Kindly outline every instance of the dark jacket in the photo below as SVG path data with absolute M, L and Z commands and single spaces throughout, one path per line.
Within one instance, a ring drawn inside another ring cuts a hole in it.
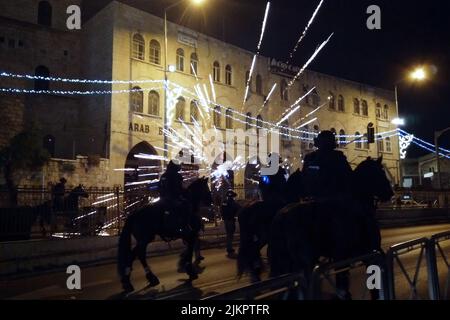
M 227 221 L 235 219 L 240 208 L 240 207 L 236 202 L 234 199 L 227 199 L 222 203 L 221 208 L 221 214 L 223 221 L 227 220 Z
M 165 199 L 169 198 L 174 199 L 181 198 L 183 191 L 183 178 L 181 174 L 177 172 L 173 171 L 168 171 L 162 175 L 159 182 L 159 187 L 160 197 Z
M 352 170 L 344 154 L 340 151 L 335 150 L 325 151 L 318 150 L 307 155 L 304 160 L 304 164 L 302 172 L 304 177 L 303 181 L 304 185 L 303 187 L 307 196 L 321 198 L 331 198 L 344 196 L 350 194 L 352 175 Z

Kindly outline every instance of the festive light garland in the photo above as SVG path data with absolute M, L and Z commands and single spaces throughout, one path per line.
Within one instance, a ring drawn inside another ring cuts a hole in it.
M 419 142 L 429 146 L 434 149 L 435 149 L 435 145 L 433 145 L 433 144 L 423 140 L 414 136 L 414 139 L 419 141 Z M 406 131 L 399 128 L 399 132 L 405 135 L 412 135 Z M 450 153 L 450 150 L 440 147 L 439 148 L 439 149 L 447 153 Z
M 67 95 L 71 96 L 78 95 L 101 95 L 120 94 L 124 94 L 137 92 L 150 91 L 161 89 L 163 87 L 152 87 L 152 88 L 121 90 L 107 90 L 81 91 L 75 90 L 77 91 L 55 90 L 35 90 L 11 88 L 0 88 L 0 92 L 10 93 L 25 94 L 29 94 L 62 95 Z
M 144 83 L 164 83 L 164 80 L 148 80 L 150 79 L 142 80 L 100 80 L 80 79 L 76 79 L 56 77 L 48 77 L 32 75 L 24 74 L 15 74 L 7 72 L 1 72 L 0 77 L 5 77 L 22 79 L 31 80 L 37 80 L 55 82 L 75 83 L 79 83 L 86 84 L 86 83 L 93 84 L 121 84 Z

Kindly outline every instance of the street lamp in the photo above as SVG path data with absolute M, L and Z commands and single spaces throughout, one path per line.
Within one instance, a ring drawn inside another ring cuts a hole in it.
M 445 132 L 450 131 L 450 127 L 440 131 L 435 131 L 434 138 L 435 147 L 435 151 L 437 167 L 437 179 L 438 189 L 440 190 L 442 187 L 441 183 L 440 166 L 440 159 L 438 141 L 439 139 Z
M 184 2 L 189 1 L 187 0 L 181 0 L 169 6 L 164 9 L 164 81 L 165 79 L 164 86 L 165 97 L 164 100 L 164 115 L 163 119 L 164 125 L 163 123 L 164 130 L 163 134 L 164 140 L 164 158 L 168 159 L 168 138 L 166 133 L 168 128 L 167 106 L 168 100 L 168 72 L 175 72 L 176 68 L 174 65 L 168 66 L 168 39 L 167 16 L 167 12 L 171 9 L 179 5 Z M 193 4 L 198 6 L 204 3 L 207 0 L 189 0 Z
M 418 67 L 412 71 L 409 76 L 409 80 L 420 82 L 426 80 L 427 76 L 427 73 L 424 67 Z M 397 117 L 399 117 L 399 112 L 398 91 L 398 85 L 407 79 L 403 78 L 395 83 L 395 100 Z M 399 126 L 400 125 L 404 125 L 404 120 L 400 118 L 395 118 L 392 123 L 395 125 Z M 400 163 L 399 162 L 398 169 L 399 185 L 403 184 L 402 183 L 401 171 L 400 167 Z

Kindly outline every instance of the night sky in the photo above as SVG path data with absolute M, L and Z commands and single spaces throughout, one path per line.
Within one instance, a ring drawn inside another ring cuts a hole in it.
M 404 129 L 432 143 L 434 130 L 440 130 L 450 126 L 450 2 L 446 0 L 430 0 L 426 1 L 388 0 L 326 0 L 320 12 L 298 50 L 292 63 L 301 67 L 312 54 L 317 46 L 334 31 L 334 37 L 310 66 L 313 70 L 387 89 L 393 90 L 395 83 L 405 78 L 411 68 L 420 65 L 427 65 L 434 72 L 426 83 L 415 84 L 404 80 L 399 85 L 399 100 L 400 114 L 407 120 Z M 205 0 L 209 2 L 201 8 L 189 7 L 188 3 L 182 4 L 169 12 L 169 20 L 181 24 L 254 52 L 259 38 L 266 1 L 256 0 Z M 273 0 L 265 37 L 262 48 L 262 55 L 285 61 L 320 0 Z M 163 17 L 163 8 L 179 0 L 122 0 L 122 2 L 150 12 Z M 368 6 L 374 4 L 380 6 L 382 15 L 382 30 L 367 30 L 366 21 L 369 15 L 365 13 Z M 84 3 L 84 18 L 87 19 L 111 0 L 91 0 Z M 450 132 L 441 138 L 440 144 L 450 149 Z M 415 148 L 410 150 L 409 156 L 424 154 Z

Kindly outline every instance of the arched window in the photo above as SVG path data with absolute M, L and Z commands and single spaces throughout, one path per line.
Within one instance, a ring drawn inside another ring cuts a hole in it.
M 246 124 L 245 129 L 248 130 L 252 128 L 253 121 L 252 119 L 252 115 L 249 111 L 246 115 Z
M 288 91 L 288 87 L 287 83 L 285 79 L 284 78 L 281 82 L 280 89 L 281 100 L 288 101 L 289 99 Z
M 320 103 L 320 97 L 317 91 L 318 90 L 314 90 L 312 94 L 312 103 L 314 107 L 318 107 Z
M 380 103 L 377 103 L 376 106 L 376 118 L 381 119 L 382 117 L 382 108 Z
M 156 40 L 151 40 L 150 45 L 150 62 L 159 65 L 161 62 L 161 48 L 160 43 Z
M 343 112 L 345 111 L 345 101 L 342 95 L 339 95 L 338 100 L 338 111 Z
M 230 108 L 229 107 L 226 111 L 226 129 L 233 129 L 232 109 Z
M 378 143 L 377 141 L 378 147 L 378 151 L 380 152 L 384 152 L 384 143 L 383 139 L 381 135 L 378 135 L 377 137 Z
M 385 142 L 386 152 L 390 152 L 388 153 L 392 152 L 392 148 L 391 139 L 390 137 L 386 137 Z
M 37 79 L 35 79 L 34 84 L 34 89 L 37 90 L 49 90 L 49 86 L 50 84 L 49 80 Z M 48 68 L 44 66 L 38 66 L 35 70 L 35 76 L 43 77 L 45 78 L 49 77 L 50 73 Z
M 198 55 L 196 53 L 192 53 L 191 56 L 191 68 L 190 66 L 191 74 L 194 75 L 198 75 L 198 64 L 199 60 L 198 59 Z
M 199 117 L 198 102 L 196 100 L 192 100 L 190 104 L 190 120 L 191 122 L 198 121 Z
M 184 72 L 184 50 L 180 48 L 176 50 L 176 69 L 179 71 Z
M 213 65 L 213 80 L 216 82 L 220 82 L 220 63 L 217 61 L 215 61 Z
M 216 106 L 214 109 L 213 119 L 214 125 L 216 128 L 220 128 L 221 126 L 221 110 L 220 106 Z
M 258 114 L 256 123 L 257 129 L 258 130 L 263 127 L 263 119 L 261 115 L 259 115 Z
M 52 25 L 52 7 L 48 1 L 40 1 L 38 7 L 38 24 L 41 25 L 51 27 Z
M 131 93 L 131 104 L 130 108 L 132 112 L 144 113 L 143 112 L 143 99 L 144 97 L 142 89 L 139 87 L 133 87 L 132 90 L 133 90 Z
M 346 146 L 346 141 L 347 141 L 345 136 L 346 134 L 344 130 L 342 128 L 339 132 L 339 147 L 341 148 L 345 148 Z
M 388 105 L 384 105 L 383 116 L 383 117 L 385 120 L 389 120 L 389 109 Z
M 184 98 L 183 97 L 179 97 L 177 100 L 175 116 L 175 120 L 184 121 L 185 117 L 185 106 L 186 102 Z
M 360 112 L 360 104 L 359 100 L 355 98 L 354 101 L 354 114 L 358 114 L 359 116 Z
M 139 34 L 135 34 L 133 37 L 132 53 L 132 57 L 136 59 L 143 60 L 145 60 L 145 42 L 143 37 Z
M 357 132 L 355 134 L 356 137 L 354 138 L 358 140 L 355 141 L 355 148 L 357 149 L 361 149 L 362 147 L 362 143 L 363 137 L 359 137 L 361 133 Z
M 335 102 L 335 98 L 334 94 L 330 92 L 329 99 L 329 108 L 333 110 L 337 109 L 336 108 Z
M 55 137 L 51 135 L 48 135 L 44 137 L 43 142 L 43 148 L 47 150 L 51 158 L 55 156 Z
M 310 99 L 309 95 L 305 95 L 309 92 L 309 88 L 308 85 L 302 85 L 302 88 L 303 94 L 305 97 L 304 99 L 305 103 L 309 105 L 310 103 Z
M 315 133 L 319 133 L 320 131 L 319 126 L 318 125 L 314 125 L 314 131 Z
M 368 116 L 368 104 L 366 100 L 362 100 L 362 115 L 364 116 Z
M 368 137 L 367 134 L 368 133 L 364 134 L 363 138 L 362 138 L 364 142 L 363 141 L 363 145 L 364 149 L 368 150 L 370 149 L 370 145 L 368 141 Z
M 229 65 L 227 65 L 225 69 L 225 82 L 226 84 L 231 86 L 232 84 L 232 67 Z
M 155 91 L 153 91 L 153 90 L 149 92 L 149 109 L 148 113 L 152 115 L 158 116 L 159 114 L 160 98 L 159 94 Z
M 262 79 L 261 75 L 258 74 L 256 77 L 256 93 L 260 95 L 262 95 Z

